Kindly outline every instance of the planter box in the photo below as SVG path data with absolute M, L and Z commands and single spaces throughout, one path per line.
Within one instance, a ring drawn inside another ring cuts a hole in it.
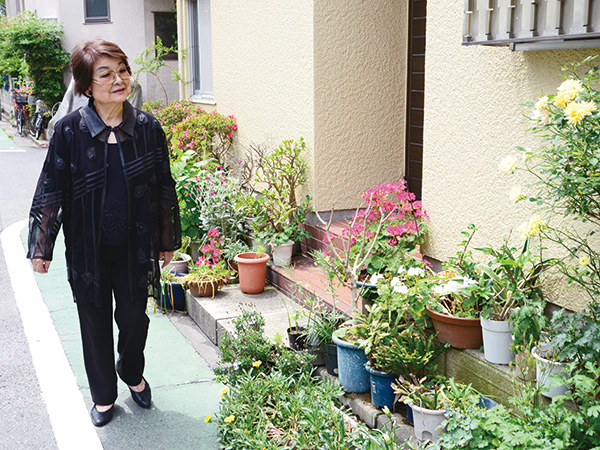
M 453 348 L 470 349 L 475 349 L 479 348 L 483 345 L 483 341 L 481 325 L 479 318 L 475 319 L 461 318 L 436 312 L 427 307 L 427 313 L 432 320 L 436 332 L 438 332 L 438 340 L 449 343 Z

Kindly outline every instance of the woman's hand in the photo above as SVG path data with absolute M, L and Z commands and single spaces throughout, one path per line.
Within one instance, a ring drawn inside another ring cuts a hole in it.
M 159 259 L 163 261 L 162 266 L 160 267 L 164 268 L 167 264 L 168 265 L 172 258 L 174 254 L 173 250 L 168 252 L 160 252 L 159 255 Z
M 44 274 L 48 272 L 50 265 L 51 261 L 44 260 L 40 259 L 32 259 L 31 262 L 32 262 L 33 270 L 38 273 Z

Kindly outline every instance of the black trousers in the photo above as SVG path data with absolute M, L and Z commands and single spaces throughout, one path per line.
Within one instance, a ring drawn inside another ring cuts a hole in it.
M 135 386 L 141 383 L 145 364 L 144 351 L 150 321 L 146 313 L 146 299 L 130 299 L 127 263 L 127 246 L 101 246 L 101 273 L 100 280 L 102 299 L 101 308 L 93 304 L 77 303 L 83 347 L 84 362 L 93 402 L 100 405 L 108 405 L 114 403 L 117 397 L 117 374 L 127 385 Z M 115 367 L 113 328 L 113 292 L 115 300 L 114 318 L 119 328 L 117 350 L 119 356 Z

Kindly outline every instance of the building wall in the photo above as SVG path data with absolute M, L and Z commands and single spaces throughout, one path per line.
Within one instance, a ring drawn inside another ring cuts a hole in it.
M 314 0 L 314 29 L 315 169 L 314 194 L 316 211 L 350 209 L 360 206 L 360 192 L 382 182 L 400 179 L 404 174 L 404 147 L 406 115 L 405 95 L 407 40 L 407 3 L 394 0 L 367 2 L 340 0 Z
M 461 46 L 461 39 L 464 2 L 460 0 L 450 0 L 441 2 L 428 2 L 424 136 L 423 203 L 430 216 L 430 231 L 424 253 L 441 261 L 456 253 L 458 243 L 462 241 L 460 234 L 471 223 L 482 226 L 476 236 L 473 247 L 486 243 L 497 244 L 533 214 L 534 206 L 522 202 L 515 205 L 508 197 L 511 187 L 516 184 L 524 185 L 529 181 L 522 176 L 508 177 L 499 175 L 497 169 L 499 161 L 508 154 L 519 155 L 515 146 L 536 147 L 542 141 L 526 132 L 528 124 L 524 117 L 526 109 L 521 105 L 528 101 L 535 101 L 543 94 L 554 93 L 561 82 L 560 67 L 580 60 L 590 54 L 596 54 L 599 50 L 577 50 L 513 52 L 507 47 Z M 575 309 L 581 308 L 586 300 L 583 296 L 561 293 L 552 297 L 553 302 Z M 512 240 L 518 242 L 516 230 Z
M 312 168 L 314 141 L 313 21 L 312 1 L 286 2 L 284 8 L 279 0 L 266 0 L 259 2 L 250 2 L 243 0 L 213 0 L 211 4 L 211 19 L 214 95 L 215 105 L 204 105 L 208 108 L 214 108 L 221 113 L 235 115 L 239 126 L 237 134 L 237 149 L 243 153 L 250 144 L 277 147 L 283 140 L 304 138 L 309 151 L 305 158 Z M 310 185 L 305 191 L 310 193 Z
M 174 0 L 143 0 L 123 2 L 111 1 L 110 6 L 111 23 L 85 23 L 84 16 L 84 0 L 24 0 L 25 9 L 36 12 L 39 17 L 46 18 L 53 18 L 63 23 L 64 33 L 62 44 L 69 53 L 79 41 L 100 38 L 117 43 L 127 55 L 134 70 L 140 66 L 133 63 L 133 59 L 140 54 L 145 47 L 151 46 L 154 39 L 154 30 L 153 11 L 170 11 L 174 4 Z M 162 89 L 154 77 L 141 74 L 139 80 L 142 87 L 144 100 L 164 98 Z M 160 74 L 162 81 L 167 88 L 167 93 L 170 99 L 175 99 L 178 95 L 178 85 L 171 80 L 170 71 L 164 67 Z M 169 66 L 177 68 L 177 61 L 168 61 Z M 66 83 L 70 82 L 70 74 L 66 74 Z M 10 7 L 16 11 L 16 5 Z M 7 2 L 7 6 L 12 3 Z

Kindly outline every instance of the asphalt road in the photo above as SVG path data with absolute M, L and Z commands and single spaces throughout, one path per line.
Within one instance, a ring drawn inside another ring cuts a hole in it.
M 43 401 L 27 340 L 22 325 L 7 271 L 7 261 L 0 246 L 0 427 L 0 449 L 58 449 L 54 436 L 47 410 Z M 47 149 L 26 138 L 16 137 L 13 142 L 3 137 L 0 142 L 0 232 L 16 222 L 27 218 L 33 193 Z M 0 127 L 10 135 L 14 135 L 15 131 L 5 119 L 0 122 Z M 0 129 L 0 134 L 6 133 Z

